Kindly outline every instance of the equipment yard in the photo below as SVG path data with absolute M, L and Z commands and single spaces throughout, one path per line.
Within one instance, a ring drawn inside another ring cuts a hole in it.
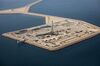
M 23 42 L 33 45 L 46 49 L 51 50 L 49 51 L 54 51 L 71 45 L 81 41 L 94 36 L 100 33 L 100 28 L 94 25 L 88 23 L 84 21 L 71 19 L 67 18 L 67 19 L 62 20 L 64 21 L 54 22 L 52 20 L 52 24 L 46 24 L 30 28 L 20 30 L 6 33 L 2 34 L 3 36 L 11 38 L 16 40 L 20 42 Z
M 38 26 L 30 28 L 20 30 L 6 33 L 1 34 L 3 35 L 3 36 L 11 38 L 17 40 L 19 42 L 23 42 L 33 45 L 43 48 L 47 49 L 51 51 L 57 50 L 73 44 L 81 41 L 94 36 L 100 33 L 100 27 L 98 27 L 94 25 L 88 23 L 84 21 L 72 19 L 66 18 L 55 16 L 38 13 L 30 12 L 29 11 L 31 7 L 31 6 L 36 5 L 36 4 L 41 2 L 43 0 L 37 0 L 36 2 L 32 2 L 31 4 L 23 6 L 23 7 L 11 9 L 4 10 L 0 10 L 0 14 L 8 14 L 17 13 L 30 15 L 35 16 L 44 17 L 45 19 L 45 24 L 43 25 Z

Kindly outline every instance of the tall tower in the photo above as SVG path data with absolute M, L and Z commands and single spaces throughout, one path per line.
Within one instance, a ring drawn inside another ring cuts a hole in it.
M 52 20 L 51 31 L 51 35 L 55 34 L 54 33 L 54 25 Z

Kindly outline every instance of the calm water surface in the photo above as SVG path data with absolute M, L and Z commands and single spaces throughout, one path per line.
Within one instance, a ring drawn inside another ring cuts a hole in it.
M 1 34 L 6 32 L 13 31 L 21 29 L 35 26 L 39 25 L 44 24 L 44 20 L 43 17 L 32 16 L 21 14 L 7 14 L 5 15 L 0 15 L 0 66 L 39 66 L 37 65 L 42 66 L 100 66 L 100 35 L 98 35 L 92 38 L 81 42 L 69 47 L 63 49 L 55 52 L 50 52 L 46 50 L 33 46 L 27 45 L 29 44 L 21 43 L 17 44 L 15 40 L 9 39 L 1 36 Z M 33 12 L 42 13 L 46 14 L 59 16 L 71 18 L 78 19 L 82 20 L 87 21 L 98 26 L 100 26 L 100 1 L 98 0 L 44 0 L 44 1 L 37 5 L 33 7 L 31 7 L 30 11 Z M 33 1 L 31 0 L 0 0 L 0 10 L 6 9 L 19 7 L 29 3 Z M 34 1 L 36 0 L 32 0 Z

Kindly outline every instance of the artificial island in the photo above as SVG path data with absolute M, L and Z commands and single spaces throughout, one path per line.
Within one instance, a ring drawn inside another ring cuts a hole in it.
M 19 42 L 24 42 L 28 44 L 34 45 L 41 48 L 47 49 L 51 51 L 59 50 L 60 49 L 71 45 L 81 41 L 89 38 L 94 36 L 98 34 L 100 34 L 100 27 L 94 25 L 87 22 L 81 20 L 77 20 L 73 19 L 60 17 L 56 16 L 47 15 L 38 13 L 30 12 L 29 11 L 30 7 L 42 1 L 43 0 L 37 0 L 37 1 L 23 7 L 14 9 L 2 10 L 1 9 L 0 14 L 18 13 L 30 15 L 37 16 L 45 17 L 45 24 L 42 25 L 29 28 L 27 28 L 15 31 L 4 33 L 2 34 L 3 36 L 11 38 L 17 40 Z

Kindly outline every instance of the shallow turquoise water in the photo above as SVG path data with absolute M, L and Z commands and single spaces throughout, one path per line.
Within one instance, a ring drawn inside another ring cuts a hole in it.
M 100 66 L 100 50 L 99 45 L 100 47 L 100 35 L 98 35 L 92 38 L 81 42 L 69 47 L 63 49 L 55 52 L 50 52 L 46 50 L 33 46 L 23 43 L 21 43 L 17 44 L 15 40 L 9 39 L 1 36 L 1 34 L 6 32 L 13 31 L 21 29 L 35 26 L 39 25 L 44 24 L 44 20 L 42 17 L 32 16 L 21 14 L 11 14 L 13 15 L 7 14 L 9 15 L 0 15 L 0 66 L 39 66 L 37 65 L 42 66 Z M 33 11 L 36 12 L 53 15 L 67 17 L 71 18 L 84 20 L 96 25 L 100 26 L 100 11 L 99 7 L 100 5 L 100 1 L 98 0 L 44 0 L 44 2 L 42 2 L 34 7 L 31 7 L 30 11 L 33 12 Z M 18 7 L 22 5 L 24 5 L 24 3 L 28 3 L 33 0 L 13 0 L 0 0 L 0 9 L 13 8 Z M 10 4 L 10 6 L 6 6 L 10 3 L 16 2 L 14 1 L 21 1 L 16 4 L 12 4 L 15 6 L 13 6 Z M 61 7 L 62 6 L 64 7 Z

